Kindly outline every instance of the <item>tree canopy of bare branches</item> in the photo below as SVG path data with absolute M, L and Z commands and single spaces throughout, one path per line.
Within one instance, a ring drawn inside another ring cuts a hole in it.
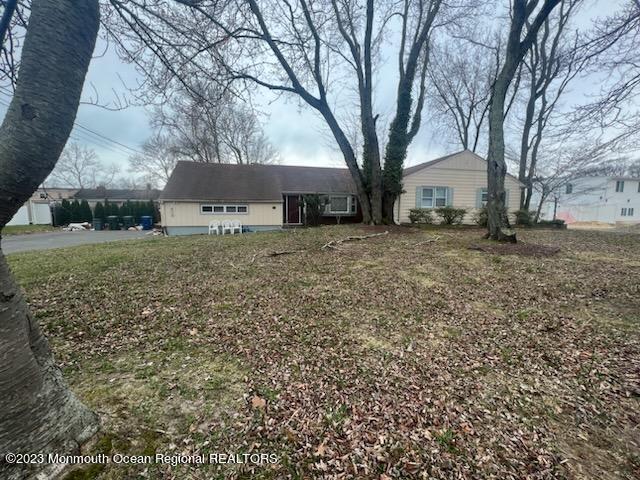
M 20 1 L 18 0 L 3 0 L 0 4 L 3 8 L 2 15 L 0 19 L 0 84 L 13 90 L 17 79 L 17 74 L 19 67 L 20 50 L 23 42 L 31 6 L 31 0 Z
M 439 45 L 432 49 L 429 79 L 433 85 L 428 104 L 432 109 L 432 115 L 446 136 L 453 137 L 451 142 L 461 147 L 475 152 L 486 145 L 486 122 L 489 104 L 491 86 L 496 74 L 495 60 L 488 54 L 487 41 L 483 41 L 483 45 L 479 45 L 460 39 L 456 44 L 450 43 Z
M 569 25 L 582 0 L 562 0 L 558 8 L 543 23 L 540 34 L 535 38 L 523 61 L 527 71 L 528 89 L 526 89 L 525 112 L 520 135 L 518 178 L 525 186 L 521 194 L 520 208 L 528 210 L 530 205 L 533 191 L 533 179 L 536 174 L 536 169 L 540 147 L 546 145 L 543 141 L 546 136 L 554 136 L 550 133 L 553 118 L 562 97 L 570 83 L 582 70 L 584 59 L 580 58 L 578 46 L 579 36 L 570 32 Z M 547 148 L 551 148 L 552 144 L 546 143 Z
M 129 170 L 142 176 L 142 179 L 153 185 L 162 185 L 167 182 L 175 166 L 177 159 L 175 148 L 171 140 L 166 135 L 156 134 L 142 144 L 142 152 L 134 155 L 129 158 Z
M 172 143 L 172 152 L 178 159 L 208 163 L 257 163 L 264 164 L 278 162 L 278 153 L 266 136 L 256 110 L 246 101 L 241 101 L 225 92 L 220 92 L 210 86 L 209 88 L 200 87 L 197 94 L 181 88 L 164 104 L 157 108 L 152 118 L 152 126 Z
M 129 0 L 110 0 L 109 29 L 116 36 L 122 31 L 134 43 L 134 48 L 123 45 L 155 87 L 171 82 L 192 91 L 196 79 L 206 78 L 223 89 L 232 90 L 262 88 L 295 98 L 318 113 L 340 149 L 357 189 L 365 222 L 392 221 L 394 201 L 402 190 L 402 170 L 408 147 L 420 129 L 426 89 L 430 39 L 435 29 L 447 27 L 466 15 L 474 2 L 467 1 L 417 0 L 389 1 L 357 0 L 215 1 L 176 0 L 170 3 L 154 0 L 142 3 Z M 395 41 L 398 82 L 394 108 L 384 155 L 376 127 L 380 115 L 375 106 L 375 77 L 384 59 L 380 52 L 386 39 L 393 36 Z M 345 105 L 358 104 L 360 129 L 362 133 L 362 157 L 358 158 L 341 119 Z M 151 55 L 136 55 L 145 51 Z
M 622 7 L 607 16 L 596 19 L 587 39 L 580 43 L 580 54 L 589 62 L 590 72 L 599 75 L 602 86 L 595 99 L 578 107 L 570 119 L 570 124 L 581 126 L 584 132 L 592 133 L 594 128 L 608 130 L 612 141 L 630 149 L 637 149 L 640 145 L 640 107 L 638 100 L 640 93 L 640 13 L 640 2 L 636 0 L 627 0 Z
M 118 167 L 113 164 L 103 164 L 94 150 L 74 142 L 70 142 L 64 149 L 54 169 L 48 179 L 49 182 L 58 186 L 81 188 L 94 188 L 100 185 L 109 186 L 114 182 L 115 178 L 119 171 Z

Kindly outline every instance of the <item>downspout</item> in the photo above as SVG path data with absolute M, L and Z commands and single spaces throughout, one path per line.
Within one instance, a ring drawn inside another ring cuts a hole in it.
M 32 199 L 30 198 L 27 203 L 28 224 L 31 225 L 33 224 L 33 214 L 32 207 L 33 209 L 32 203 Z

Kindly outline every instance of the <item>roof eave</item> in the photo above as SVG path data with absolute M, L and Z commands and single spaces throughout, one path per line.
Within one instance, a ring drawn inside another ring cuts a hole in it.
M 232 202 L 239 203 L 237 202 L 250 203 L 283 203 L 283 198 L 275 199 L 261 199 L 257 200 L 247 199 L 222 199 L 200 198 L 196 199 L 190 198 L 159 198 L 158 200 L 162 202 L 173 202 L 196 203 L 209 202 L 228 203 Z

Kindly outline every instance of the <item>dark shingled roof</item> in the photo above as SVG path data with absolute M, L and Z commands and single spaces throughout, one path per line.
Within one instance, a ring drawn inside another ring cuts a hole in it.
M 98 200 L 110 199 L 117 200 L 157 200 L 161 194 L 161 190 L 155 189 L 108 189 L 101 187 L 91 189 L 80 189 L 74 196 L 75 199 Z
M 176 166 L 164 189 L 160 199 L 165 200 L 226 201 L 282 201 L 282 193 L 356 193 L 355 186 L 347 169 L 291 166 L 279 165 L 258 165 L 214 164 L 180 161 Z

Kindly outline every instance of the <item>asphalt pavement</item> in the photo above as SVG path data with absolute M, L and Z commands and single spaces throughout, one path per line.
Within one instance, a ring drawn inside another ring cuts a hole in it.
M 52 249 L 70 247 L 88 244 L 95 244 L 114 241 L 138 239 L 151 238 L 153 235 L 148 235 L 146 231 L 73 231 L 69 232 L 61 231 L 56 232 L 38 233 L 19 235 L 13 235 L 3 236 L 1 242 L 3 254 L 8 254 L 20 252 Z

